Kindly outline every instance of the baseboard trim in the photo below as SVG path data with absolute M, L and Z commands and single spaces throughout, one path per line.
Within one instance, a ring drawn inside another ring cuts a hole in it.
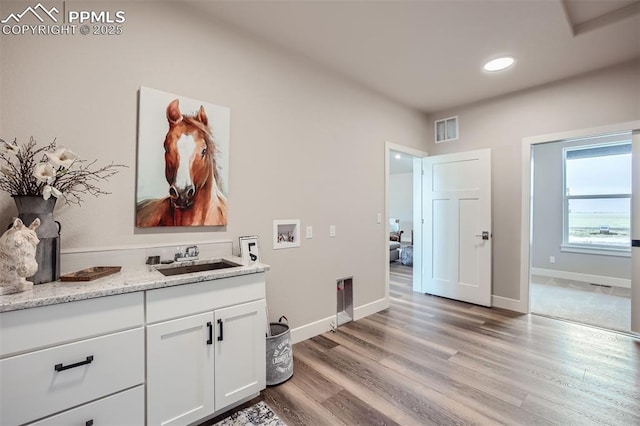
M 492 295 L 492 306 L 525 314 L 529 313 L 528 312 L 528 308 L 525 303 L 521 300 Z
M 332 330 L 336 323 L 336 314 L 292 329 L 291 330 L 291 342 L 294 344 L 311 338 Z M 385 309 L 389 307 L 389 299 L 383 298 L 353 309 L 354 311 L 354 320 L 358 320 L 367 316 Z
M 382 298 L 361 306 L 354 309 L 354 320 L 357 320 L 386 309 L 390 306 L 390 302 L 389 298 Z
M 291 340 L 293 344 L 303 341 L 332 330 L 332 325 L 333 327 L 336 321 L 336 314 L 317 321 L 291 329 Z
M 603 285 L 626 288 L 631 288 L 631 280 L 627 279 L 612 277 L 595 275 L 566 271 L 555 270 L 539 268 L 531 268 L 531 274 L 534 275 L 571 280 Z

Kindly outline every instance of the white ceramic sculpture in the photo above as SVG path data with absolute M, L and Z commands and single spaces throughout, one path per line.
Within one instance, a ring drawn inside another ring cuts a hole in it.
M 0 238 L 0 295 L 10 294 L 25 291 L 33 288 L 33 283 L 25 279 L 34 275 L 38 269 L 38 265 L 35 259 L 36 253 L 36 247 L 39 242 L 35 229 L 40 225 L 40 221 L 37 217 L 28 228 L 25 224 L 18 218 L 14 220 L 12 227 L 7 230 Z

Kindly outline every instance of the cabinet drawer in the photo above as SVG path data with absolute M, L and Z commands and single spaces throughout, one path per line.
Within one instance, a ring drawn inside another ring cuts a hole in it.
M 146 292 L 146 319 L 148 324 L 177 318 L 213 310 L 220 308 L 266 298 L 265 279 L 265 273 L 255 273 L 195 283 L 152 290 Z
M 144 319 L 144 313 L 143 292 L 110 296 L 2 313 L 0 313 L 0 358 L 73 341 L 142 326 Z
M 131 330 L 112 334 L 16 356 L 0 360 L 0 381 L 2 388 L 0 395 L 0 424 L 9 426 L 20 424 L 47 416 L 64 410 L 143 383 L 144 377 L 144 334 L 143 327 Z
M 138 387 L 113 395 L 54 416 L 48 418 L 38 422 L 30 424 L 30 426 L 86 426 L 92 424 L 95 426 L 107 426 L 144 425 L 144 386 L 138 386 Z

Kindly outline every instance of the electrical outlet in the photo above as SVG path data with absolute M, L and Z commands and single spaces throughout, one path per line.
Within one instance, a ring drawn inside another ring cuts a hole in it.
M 306 226 L 306 238 L 308 239 L 312 239 L 313 237 L 313 233 L 312 226 Z
M 329 230 L 329 236 L 332 237 L 336 237 L 336 229 L 335 225 L 330 225 Z
M 549 257 L 549 261 L 552 265 L 553 264 L 556 262 L 555 256 L 551 256 Z

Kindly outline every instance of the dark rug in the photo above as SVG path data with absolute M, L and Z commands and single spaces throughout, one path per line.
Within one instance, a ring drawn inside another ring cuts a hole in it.
M 287 426 L 271 409 L 267 404 L 262 401 L 236 412 L 224 419 L 214 424 L 214 426 Z

